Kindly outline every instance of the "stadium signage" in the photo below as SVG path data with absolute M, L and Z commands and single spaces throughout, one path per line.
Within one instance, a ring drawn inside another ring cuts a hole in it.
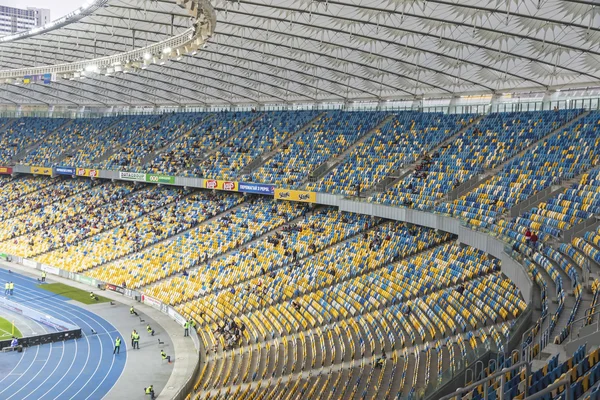
M 295 190 L 279 189 L 275 189 L 274 196 L 275 194 L 275 199 L 301 202 L 316 203 L 316 193 L 314 192 L 303 191 Z
M 13 170 L 11 167 L 0 167 L 0 174 L 12 174 Z
M 106 288 L 107 289 L 121 294 L 125 294 L 125 289 L 122 287 L 107 283 L 105 286 Z
M 59 269 L 55 267 L 43 264 L 41 266 L 41 270 L 54 275 L 59 275 L 60 273 Z
M 75 168 L 67 167 L 56 167 L 55 170 L 56 173 L 60 175 L 75 175 L 75 171 L 76 172 Z
M 99 170 L 81 168 L 77 168 L 76 170 L 76 174 L 77 176 L 94 177 L 98 177 L 99 175 Z
M 128 172 L 119 172 L 119 177 L 124 180 L 139 181 L 146 181 L 146 175 L 148 175 L 144 173 Z
M 219 180 L 208 179 L 204 180 L 204 187 L 208 189 L 213 189 L 231 191 L 238 191 L 238 183 L 236 182 Z
M 175 182 L 175 177 L 162 175 L 151 174 L 147 174 L 146 177 L 146 181 L 148 182 L 155 183 L 174 184 Z
M 274 185 L 263 184 L 243 182 L 239 182 L 239 192 L 259 194 L 274 195 L 275 189 Z
M 35 174 L 42 175 L 52 176 L 52 168 L 47 167 L 35 166 L 31 166 L 31 173 Z
M 142 302 L 151 306 L 156 309 L 161 310 L 161 305 L 162 303 L 158 300 L 153 298 L 146 295 L 142 295 Z
M 0 259 L 5 260 L 3 261 L 7 261 L 9 256 L 8 254 L 4 253 L 0 253 Z

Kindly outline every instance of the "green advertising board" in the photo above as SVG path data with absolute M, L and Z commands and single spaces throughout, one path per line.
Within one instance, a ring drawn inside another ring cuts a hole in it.
M 0 259 L 1 259 L 5 261 L 9 260 L 8 259 L 8 254 L 2 253 L 0 253 Z
M 171 176 L 160 175 L 152 174 L 146 174 L 146 181 L 152 183 L 175 184 L 175 177 Z
M 76 280 L 84 284 L 91 286 L 96 286 L 95 281 L 94 279 L 83 275 L 76 275 Z

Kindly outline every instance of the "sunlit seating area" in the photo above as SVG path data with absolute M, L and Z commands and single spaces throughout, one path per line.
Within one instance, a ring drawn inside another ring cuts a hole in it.
M 329 111 L 296 138 L 281 148 L 274 157 L 252 174 L 250 180 L 257 182 L 272 183 L 282 187 L 296 187 L 302 183 L 309 173 L 328 160 L 339 155 L 345 150 L 385 119 L 390 114 L 382 112 L 355 112 Z
M 344 158 L 343 162 L 316 183 L 310 183 L 306 186 L 312 190 L 324 192 L 350 194 L 356 194 L 358 184 L 364 189 L 370 188 L 387 176 L 416 161 L 420 156 L 441 143 L 460 130 L 473 119 L 474 115 L 432 113 L 400 112 L 367 139 L 363 141 Z
M 126 283 L 127 287 L 138 288 L 191 267 L 203 260 L 208 261 L 217 256 L 234 249 L 300 216 L 307 209 L 303 205 L 286 202 L 276 202 L 262 198 L 256 198 L 206 224 L 202 224 L 180 236 L 169 243 L 163 243 L 101 267 L 90 271 L 89 275 L 98 279 L 117 284 Z M 219 269 L 207 263 L 205 278 L 210 283 L 218 274 L 223 273 L 223 269 Z M 235 198 L 230 197 L 229 204 L 235 204 Z
M 227 273 L 221 273 L 214 277 L 210 285 L 202 270 L 210 265 L 201 265 L 190 271 L 188 276 L 178 276 L 147 288 L 145 293 L 173 305 L 190 300 L 199 295 L 222 290 L 231 287 L 243 286 L 242 282 L 266 274 L 271 274 L 285 266 L 290 265 L 322 250 L 326 247 L 347 239 L 364 231 L 372 226 L 373 222 L 366 216 L 339 212 L 331 207 L 306 213 L 304 217 L 285 225 L 279 230 L 247 246 L 235 250 L 224 257 L 219 257 L 209 262 L 211 267 Z
M 257 121 L 238 135 L 221 145 L 216 153 L 211 155 L 200 163 L 197 174 L 202 177 L 217 179 L 230 179 L 237 178 L 241 170 L 254 159 L 269 151 L 274 150 L 277 146 L 296 132 L 320 114 L 316 111 L 285 112 L 275 111 L 266 113 Z

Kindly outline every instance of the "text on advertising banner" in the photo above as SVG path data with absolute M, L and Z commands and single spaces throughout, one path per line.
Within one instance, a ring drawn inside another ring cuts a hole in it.
M 146 181 L 146 175 L 145 173 L 127 172 L 120 172 L 119 175 L 120 178 L 125 180 L 140 181 Z
M 155 183 L 174 184 L 175 182 L 175 177 L 162 175 L 151 174 L 147 174 L 146 177 L 146 181 L 148 182 Z
M 274 195 L 275 189 L 274 185 L 263 184 L 243 182 L 239 182 L 239 191 L 246 193 L 262 194 L 269 195 Z
M 98 177 L 99 175 L 99 170 L 92 169 L 78 168 L 76 170 L 76 174 L 77 176 L 94 177 Z
M 303 202 L 316 203 L 316 193 L 314 192 L 303 191 L 295 190 L 279 189 L 275 189 L 275 199 L 284 200 Z
M 12 170 L 13 171 L 11 167 L 0 167 L 0 174 L 12 174 Z
M 48 167 L 35 166 L 31 166 L 31 173 L 41 175 L 46 175 L 51 176 L 52 174 L 52 168 Z
M 62 175 L 75 175 L 75 168 L 67 167 L 55 167 L 55 170 L 57 174 Z
M 228 181 L 208 179 L 204 179 L 204 187 L 208 189 L 213 189 L 231 191 L 238 191 L 238 183 L 233 181 Z

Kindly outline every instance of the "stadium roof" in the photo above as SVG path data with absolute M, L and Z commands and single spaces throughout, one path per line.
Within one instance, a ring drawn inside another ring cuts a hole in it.
M 101 70 L 86 74 L 57 74 L 57 80 L 50 85 L 36 84 L 23 85 L 19 79 L 1 82 L 0 104 L 129 105 L 213 105 L 402 100 L 513 92 L 525 92 L 600 86 L 600 2 L 595 0 L 213 0 L 200 8 L 205 15 L 195 21 L 215 19 L 208 45 L 193 55 L 188 47 L 181 55 L 172 53 L 161 66 L 161 54 L 153 54 L 145 69 L 135 68 L 129 73 Z M 0 77 L 10 69 L 45 66 L 49 72 L 53 66 L 117 55 L 161 43 L 179 35 L 194 35 L 194 21 L 190 18 L 191 0 L 183 8 L 169 0 L 102 0 L 87 5 L 78 14 L 44 29 L 13 38 L 0 39 Z

